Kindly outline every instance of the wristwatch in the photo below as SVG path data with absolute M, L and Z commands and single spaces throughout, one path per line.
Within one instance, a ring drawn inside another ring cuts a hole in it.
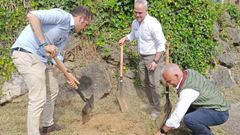
M 162 127 L 160 130 L 160 133 L 164 134 L 168 133 L 167 132 L 166 133 Z

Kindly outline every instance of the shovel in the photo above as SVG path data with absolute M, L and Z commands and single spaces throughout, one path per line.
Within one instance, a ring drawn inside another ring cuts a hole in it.
M 77 90 L 77 91 L 82 99 L 85 103 L 84 108 L 83 106 L 82 113 L 83 123 L 86 123 L 89 119 L 90 121 L 90 115 L 88 114 L 92 111 L 93 107 L 94 98 L 93 94 L 89 99 L 85 97 L 83 93 L 79 90 Z M 59 68 L 64 74 L 64 75 L 68 76 L 69 75 L 64 65 L 57 57 L 56 55 L 54 58 L 53 56 L 54 61 L 55 61 Z M 74 89 L 78 89 L 80 85 L 79 86 L 76 84 L 75 83 Z M 80 80 L 81 82 L 81 79 Z
M 82 116 L 83 124 L 89 121 L 91 117 L 90 114 L 90 113 L 94 107 L 94 97 L 93 93 L 90 97 L 91 98 L 86 98 L 82 91 L 83 89 L 87 89 L 92 83 L 90 78 L 86 76 L 83 76 L 79 79 L 80 85 L 78 85 L 78 87 L 77 91 L 80 96 L 85 103 L 85 105 L 82 110 Z M 83 85 L 84 84 L 86 85 Z
M 170 85 L 166 84 L 166 88 L 164 89 L 166 89 L 165 96 L 166 100 L 165 98 L 166 101 L 165 102 L 163 114 L 162 114 L 158 117 L 156 121 L 157 125 L 157 126 L 159 129 L 163 127 L 165 124 L 170 115 L 172 109 L 172 105 L 170 101 L 169 94 L 169 86 Z M 169 54 L 169 44 L 166 44 L 166 64 L 169 64 L 170 59 Z
M 128 105 L 125 99 L 126 97 L 124 96 L 123 87 L 123 45 L 121 45 L 120 48 L 120 74 L 118 87 L 117 98 L 118 102 L 121 112 L 127 112 L 128 108 Z

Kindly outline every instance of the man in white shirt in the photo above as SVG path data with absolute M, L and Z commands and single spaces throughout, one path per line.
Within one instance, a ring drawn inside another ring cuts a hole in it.
M 149 15 L 147 11 L 148 9 L 148 4 L 146 0 L 135 0 L 134 7 L 134 11 L 135 19 L 132 23 L 131 33 L 127 35 L 118 41 L 120 45 L 124 45 L 126 41 L 131 41 L 135 39 L 137 40 L 138 46 L 138 51 L 140 54 L 140 61 L 139 65 L 140 69 L 140 78 L 143 83 L 142 82 L 143 87 L 146 91 L 150 103 L 154 108 L 151 115 L 152 119 L 156 119 L 159 114 L 160 110 L 160 100 L 159 102 L 160 95 L 158 94 L 160 90 L 160 66 L 159 62 L 161 58 L 162 52 L 165 51 L 165 46 L 166 40 L 164 35 L 162 29 L 161 25 L 157 19 Z
M 229 103 L 227 102 L 219 91 L 210 81 L 200 74 L 194 70 L 188 69 L 184 71 L 181 71 L 178 65 L 174 64 L 169 64 L 163 69 L 162 73 L 163 79 L 170 85 L 176 87 L 179 98 L 175 109 L 168 120 L 166 122 L 164 126 L 158 131 L 156 135 L 163 135 L 169 131 L 180 126 L 180 121 L 183 119 L 184 124 L 191 130 L 193 135 L 212 135 L 211 131 L 209 126 L 213 126 L 222 124 L 222 123 L 226 122 L 229 116 L 228 111 L 230 107 Z

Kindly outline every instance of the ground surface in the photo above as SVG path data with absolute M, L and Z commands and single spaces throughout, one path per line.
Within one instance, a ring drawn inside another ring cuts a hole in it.
M 131 98 L 131 100 L 129 112 L 125 113 L 121 113 L 118 106 L 117 102 L 116 97 L 113 93 L 95 103 L 95 107 L 92 113 L 92 118 L 86 124 L 82 124 L 81 109 L 84 104 L 77 94 L 73 91 L 67 91 L 66 94 L 60 94 L 56 103 L 55 120 L 57 124 L 65 126 L 64 130 L 52 133 L 51 135 L 153 135 L 156 130 L 156 126 L 154 121 L 150 120 L 148 112 L 146 108 L 144 108 L 144 103 L 138 98 Z M 26 124 L 27 102 L 27 95 L 14 99 L 12 102 L 0 107 L 0 135 L 26 135 Z M 231 115 L 229 121 L 224 125 L 213 128 L 215 135 L 237 135 L 240 128 L 239 124 L 240 118 L 239 112 L 240 102 L 236 102 L 232 104 Z M 170 134 L 175 135 L 188 135 L 185 128 L 181 128 Z

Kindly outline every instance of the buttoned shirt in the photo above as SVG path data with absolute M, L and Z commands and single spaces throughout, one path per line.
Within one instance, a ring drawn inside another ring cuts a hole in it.
M 190 106 L 198 97 L 200 93 L 197 91 L 193 89 L 187 88 L 189 89 L 184 89 L 180 92 L 178 101 L 174 111 L 173 112 L 170 116 L 169 118 L 166 122 L 166 124 L 168 127 L 177 128 L 180 126 L 180 123 L 185 114 Z M 176 88 L 177 89 L 178 89 L 183 78 L 182 77 L 178 84 Z
M 58 57 L 61 61 L 63 59 L 60 53 L 64 48 L 66 42 L 68 41 L 71 30 L 74 25 L 74 22 L 73 17 L 71 14 L 64 11 L 60 9 L 51 9 L 49 10 L 41 10 L 31 11 L 32 14 L 39 18 L 41 25 L 43 34 L 47 43 L 50 44 L 55 45 L 59 49 Z M 32 53 L 38 57 L 42 62 L 46 63 L 47 61 L 47 55 L 44 48 L 38 46 L 41 44 L 37 37 L 35 35 L 32 28 L 31 27 L 29 23 L 24 29 L 13 45 L 12 48 L 20 47 Z
M 132 23 L 131 30 L 130 34 L 127 35 L 128 40 L 132 41 L 132 40 L 136 39 L 138 44 L 138 50 L 140 54 L 145 55 L 149 55 L 156 54 L 156 52 L 166 51 L 165 50 L 165 46 L 166 40 L 164 35 L 162 29 L 161 25 L 157 19 L 149 15 L 146 15 L 145 19 L 141 22 L 141 24 L 136 20 L 135 19 Z

